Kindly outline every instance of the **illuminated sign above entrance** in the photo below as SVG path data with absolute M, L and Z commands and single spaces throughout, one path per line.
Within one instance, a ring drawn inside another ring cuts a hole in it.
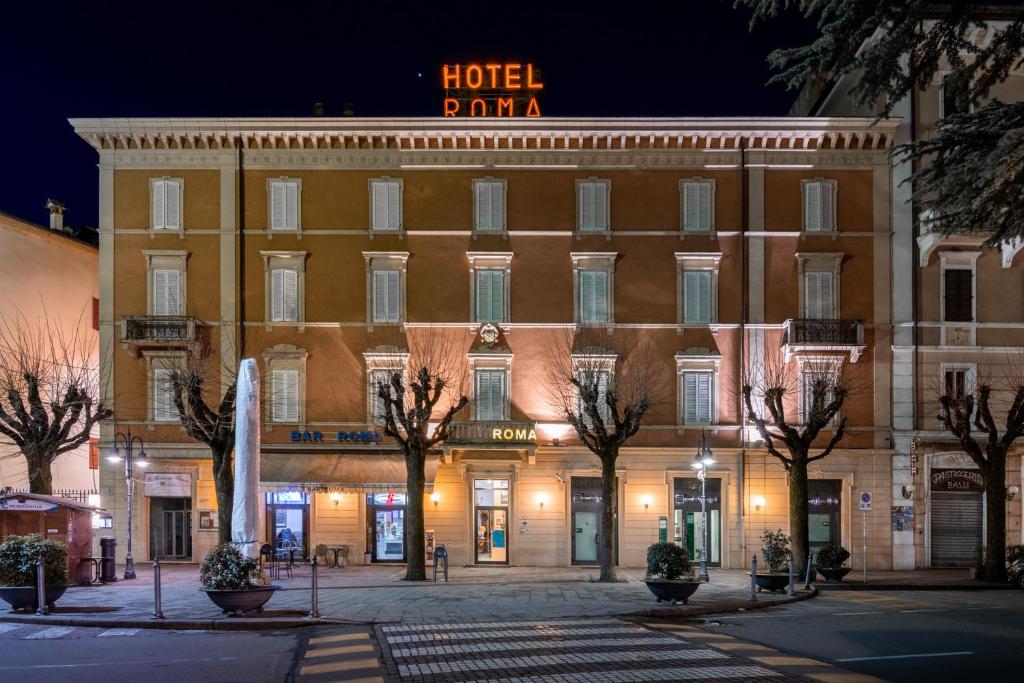
M 443 111 L 444 117 L 512 117 L 516 116 L 541 117 L 538 96 L 544 86 L 540 79 L 540 71 L 532 64 L 508 63 L 445 64 L 442 68 L 442 81 L 445 92 Z
M 470 422 L 451 422 L 450 427 L 450 434 L 447 444 L 482 445 L 492 444 L 501 445 L 536 445 L 536 434 L 535 423 L 531 422 L 489 421 L 472 421 Z

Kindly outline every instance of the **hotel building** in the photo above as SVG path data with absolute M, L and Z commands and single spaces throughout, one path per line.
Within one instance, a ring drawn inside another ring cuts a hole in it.
M 471 403 L 457 418 L 459 436 L 428 458 L 426 526 L 435 543 L 447 543 L 452 563 L 561 566 L 594 564 L 599 534 L 617 534 L 620 566 L 643 566 L 646 547 L 663 532 L 698 555 L 704 543 L 712 566 L 743 567 L 758 550 L 761 530 L 789 527 L 785 473 L 741 418 L 740 378 L 767 360 L 787 362 L 799 384 L 823 363 L 843 362 L 859 380 L 844 409 L 849 431 L 833 455 L 811 465 L 811 544 L 841 543 L 852 549 L 854 567 L 892 568 L 893 459 L 891 393 L 892 174 L 889 158 L 897 123 L 863 118 L 569 119 L 308 119 L 74 119 L 71 125 L 99 153 L 101 322 L 105 396 L 117 418 L 102 427 L 103 446 L 125 428 L 143 437 L 151 465 L 135 490 L 134 555 L 196 561 L 215 544 L 215 499 L 208 449 L 183 432 L 166 392 L 166 365 L 204 345 L 220 358 L 224 382 L 242 354 L 258 359 L 264 388 L 261 475 L 268 541 L 290 531 L 306 555 L 319 545 L 348 545 L 353 562 L 402 561 L 405 463 L 375 420 L 371 386 L 376 372 L 403 362 L 407 336 L 439 330 L 455 339 Z M 672 388 L 670 400 L 654 407 L 619 459 L 617 528 L 599 529 L 599 462 L 577 440 L 546 395 L 545 352 L 554 336 L 584 329 L 612 340 L 642 334 L 652 347 L 650 362 Z M 102 463 L 101 488 L 122 556 L 127 538 L 126 492 L 122 469 Z M 708 436 L 717 462 L 707 473 L 708 524 L 702 529 L 699 488 L 691 465 L 702 433 Z M 795 383 L 786 405 L 798 417 L 803 394 Z M 873 510 L 860 511 L 860 493 L 873 492 Z

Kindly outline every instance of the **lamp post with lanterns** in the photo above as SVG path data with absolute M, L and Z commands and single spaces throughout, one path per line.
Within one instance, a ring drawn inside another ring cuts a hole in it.
M 709 582 L 709 575 L 707 569 L 707 546 L 708 535 L 706 501 L 706 468 L 715 463 L 714 458 L 707 439 L 706 432 L 702 432 L 701 439 L 699 443 L 696 456 L 692 467 L 697 470 L 697 476 L 701 485 L 701 533 L 700 546 L 701 550 L 700 563 L 700 571 L 698 577 L 699 582 Z
M 145 468 L 149 464 L 144 448 L 144 443 L 141 437 L 132 435 L 130 428 L 125 432 L 117 432 L 114 436 L 112 449 L 107 459 L 113 463 L 124 463 L 124 470 L 127 489 L 128 507 L 128 521 L 127 550 L 124 575 L 124 580 L 136 579 L 132 549 L 133 511 L 134 485 L 133 472 L 134 467 Z M 138 455 L 134 453 L 136 443 L 138 447 Z

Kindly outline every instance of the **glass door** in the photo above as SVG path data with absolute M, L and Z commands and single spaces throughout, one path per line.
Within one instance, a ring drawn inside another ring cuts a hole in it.
M 192 514 L 190 498 L 170 498 L 152 497 L 150 501 L 150 560 L 158 557 L 162 559 L 191 560 L 192 552 Z
M 368 547 L 371 553 L 371 561 L 375 563 L 404 562 L 406 558 L 404 539 L 405 535 L 404 522 L 406 507 L 406 498 L 405 493 L 367 493 L 367 523 Z
M 475 562 L 483 564 L 509 564 L 509 540 L 508 531 L 509 509 L 509 479 L 477 479 L 475 483 L 475 527 L 476 531 L 475 548 Z
M 808 483 L 809 512 L 808 517 L 809 548 L 812 552 L 816 553 L 829 544 L 841 545 L 841 494 L 842 480 L 810 479 Z
M 712 566 L 721 566 L 721 479 L 708 477 L 705 483 L 704 500 L 707 524 L 705 529 L 701 509 L 702 490 L 700 481 L 696 478 L 677 478 L 674 482 L 674 542 L 685 548 L 693 561 L 697 562 L 701 559 L 702 549 L 707 547 L 707 565 Z
M 599 550 L 602 533 L 602 477 L 572 477 L 571 482 L 572 529 L 571 544 L 571 564 L 576 565 L 595 565 L 599 563 Z M 618 545 L 616 542 L 615 553 L 615 563 L 618 564 Z
M 308 494 L 297 492 L 267 492 L 267 520 L 268 534 L 279 556 L 286 559 L 290 556 L 297 560 L 309 558 L 309 507 Z

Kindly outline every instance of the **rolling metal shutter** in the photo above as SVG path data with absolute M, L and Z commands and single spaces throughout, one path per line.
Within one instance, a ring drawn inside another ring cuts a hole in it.
M 980 493 L 933 492 L 931 504 L 931 566 L 936 567 L 973 567 L 976 563 L 977 548 L 983 545 L 983 499 Z

